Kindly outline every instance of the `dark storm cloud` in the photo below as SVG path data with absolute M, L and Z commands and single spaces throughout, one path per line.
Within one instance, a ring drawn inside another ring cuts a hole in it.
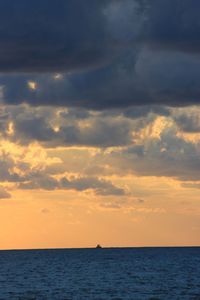
M 0 68 L 1 72 L 6 71 L 10 71 L 14 72 L 19 71 L 51 71 L 80 69 L 98 65 L 108 57 L 111 59 L 116 48 L 118 53 L 122 47 L 127 47 L 134 42 L 140 42 L 150 44 L 155 43 L 156 45 L 167 46 L 171 48 L 177 47 L 181 51 L 184 49 L 189 49 L 195 52 L 199 50 L 199 41 L 200 27 L 199 14 L 200 4 L 198 0 L 155 0 L 151 1 L 125 0 L 100 0 L 89 0 L 85 1 L 77 0 L 36 0 L 32 1 L 22 0 L 17 1 L 7 0 L 0 0 L 0 23 L 1 27 L 0 36 Z
M 110 0 L 106 1 L 92 0 L 83 1 L 79 0 L 39 0 L 32 1 L 22 0 L 17 1 L 7 0 L 0 0 L 0 99 L 9 104 L 18 104 L 24 102 L 37 106 L 44 105 L 83 107 L 97 110 L 126 107 L 143 104 L 168 105 L 189 105 L 193 103 L 199 103 L 200 95 L 199 83 L 200 71 L 200 38 L 200 23 L 199 18 L 200 2 L 196 0 L 139 0 Z M 30 80 L 36 81 L 37 85 L 36 89 L 32 89 L 27 85 Z M 53 78 L 56 72 L 63 72 L 63 78 Z M 13 73 L 9 75 L 4 73 Z
M 200 21 L 199 16 L 200 2 L 197 0 L 154 0 L 152 1 L 145 1 L 148 5 L 148 18 L 146 22 L 146 29 L 144 34 L 144 38 L 148 39 L 150 44 L 159 47 L 174 50 L 189 52 L 200 53 L 200 41 L 199 37 L 200 33 Z
M 37 0 L 31 1 L 21 0 L 17 1 L 7 0 L 0 0 L 0 24 L 1 28 L 0 35 L 0 72 L 10 72 L 26 71 L 34 72 L 46 71 L 44 72 L 63 70 L 70 70 L 88 68 L 99 65 L 105 60 L 110 50 L 109 47 L 104 46 L 106 37 L 104 25 L 105 21 L 103 11 L 106 1 L 88 0 L 86 5 L 85 1 L 77 0 L 58 0 Z
M 45 105 L 61 106 L 82 107 L 90 109 L 101 110 L 151 104 L 157 105 L 180 106 L 194 104 L 198 104 L 200 97 L 199 81 L 200 75 L 200 58 L 191 56 L 184 53 L 178 54 L 175 52 L 159 52 L 155 54 L 154 51 L 144 48 L 136 59 L 133 54 L 127 56 L 123 58 L 118 59 L 112 64 L 106 67 L 88 72 L 84 72 L 68 74 L 64 74 L 62 79 L 57 80 L 51 75 L 15 75 L 9 76 L 2 75 L 0 78 L 0 84 L 3 88 L 2 97 L 4 101 L 9 104 L 18 104 L 23 102 L 27 102 L 34 106 Z M 29 85 L 30 81 L 36 83 L 36 88 L 32 90 Z

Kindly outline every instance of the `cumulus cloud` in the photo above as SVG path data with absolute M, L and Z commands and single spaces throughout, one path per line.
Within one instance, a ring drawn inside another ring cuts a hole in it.
M 41 142 L 46 146 L 53 147 L 62 145 L 63 146 L 82 146 L 105 147 L 118 146 L 131 143 L 131 131 L 128 122 L 124 121 L 108 120 L 92 120 L 85 126 L 81 126 L 76 122 L 73 124 L 68 124 L 59 127 L 58 131 L 53 129 L 50 124 L 48 124 L 44 118 L 37 118 L 33 117 L 32 119 L 19 120 L 15 124 L 16 135 L 18 139 L 25 142 L 29 142 L 35 140 Z M 112 139 L 110 138 L 112 135 Z
M 14 170 L 14 168 L 16 165 L 13 159 L 7 155 L 3 154 L 0 154 L 0 182 L 7 182 L 5 181 L 14 182 L 20 181 L 20 176 Z
M 13 122 L 13 132 L 6 133 L 7 129 L 2 131 L 2 139 L 0 143 L 0 181 L 22 189 L 41 189 L 49 191 L 64 190 L 86 191 L 90 190 L 97 195 L 106 196 L 129 196 L 130 186 L 120 188 L 110 176 L 116 175 L 118 183 L 121 176 L 135 176 L 139 177 L 146 176 L 169 177 L 181 181 L 187 181 L 188 187 L 197 188 L 196 184 L 200 181 L 199 173 L 200 159 L 200 145 L 198 141 L 194 142 L 180 134 L 176 121 L 177 115 L 190 114 L 191 110 L 185 109 L 161 111 L 162 116 L 158 116 L 150 108 L 148 115 L 144 118 L 138 113 L 134 116 L 125 117 L 125 112 L 95 113 L 90 111 L 68 110 L 64 109 L 56 110 L 49 108 L 32 108 L 23 106 L 10 109 L 4 108 L 1 113 L 3 122 Z M 71 144 L 66 142 L 65 135 L 59 135 L 59 131 L 53 129 L 58 125 L 62 128 L 67 128 L 68 121 L 75 129 L 78 125 L 85 130 L 79 135 L 79 140 L 71 139 Z M 53 131 L 53 135 L 46 134 L 48 127 Z M 41 142 L 40 146 L 36 144 L 31 144 L 34 141 Z M 120 126 L 115 128 L 108 127 L 112 124 Z M 134 196 L 144 197 L 136 192 Z M 86 147 L 82 147 L 70 148 L 77 145 Z M 130 132 L 134 140 L 130 140 Z M 127 124 L 128 131 L 123 124 Z M 195 186 L 190 186 L 192 181 Z M 30 120 L 31 126 L 27 126 Z M 84 135 L 89 136 L 87 140 Z M 42 148 L 43 144 L 47 149 Z M 87 147 L 92 144 L 92 148 Z M 99 140 L 99 143 L 93 142 Z M 32 145 L 27 147 L 28 143 Z
M 42 107 L 44 108 L 33 108 L 26 106 L 13 106 L 15 107 L 4 108 L 6 107 L 0 109 L 0 129 L 2 126 L 2 136 L 16 142 L 26 145 L 35 141 L 39 142 L 46 147 L 71 146 L 88 146 L 105 148 L 108 147 L 121 146 L 131 144 L 133 140 L 131 124 L 131 121 L 123 117 L 119 111 L 117 115 L 95 114 L 87 110 L 69 109 L 57 109 Z
M 51 176 L 67 173 L 73 173 L 92 178 L 103 176 L 117 175 L 130 173 L 139 176 L 160 176 L 171 177 L 185 181 L 199 181 L 199 159 L 200 149 L 198 139 L 193 142 L 180 135 L 179 129 L 194 133 L 194 128 L 189 130 L 185 127 L 192 127 L 188 120 L 194 120 L 195 128 L 199 128 L 194 114 L 198 117 L 198 111 L 195 107 L 191 108 L 171 109 L 156 106 L 135 108 L 130 110 L 118 111 L 96 112 L 78 109 L 54 109 L 50 107 L 41 107 L 35 108 L 24 106 L 5 107 L 0 110 L 0 114 L 2 133 L 2 138 L 15 143 L 23 147 L 36 141 L 47 148 L 56 154 L 56 147 L 64 147 L 62 155 L 52 164 L 42 166 L 41 170 L 35 169 L 26 161 L 22 159 L 23 155 L 19 158 L 5 153 L 6 148 L 1 152 L 0 167 L 0 181 L 5 182 L 13 182 L 31 185 L 36 188 L 42 186 L 46 189 L 53 190 L 62 185 Z M 71 150 L 71 155 L 69 149 L 72 146 L 92 147 L 93 155 L 89 150 Z M 45 172 L 46 176 L 41 176 L 41 171 Z M 40 184 L 35 178 L 40 178 Z M 183 120 L 183 116 L 188 117 Z M 12 124 L 11 129 L 8 124 Z M 65 153 L 66 146 L 68 149 Z
M 45 157 L 43 152 L 40 162 L 39 154 L 39 150 L 31 157 L 31 153 L 27 154 L 27 157 L 24 157 L 25 148 L 22 148 L 21 154 L 19 149 L 14 158 L 11 158 L 11 154 L 0 152 L 0 182 L 4 182 L 8 184 L 12 184 L 12 186 L 23 190 L 41 189 L 49 191 L 60 190 L 73 190 L 81 192 L 89 190 L 93 191 L 96 195 L 107 196 L 123 196 L 128 194 L 125 189 L 117 186 L 107 179 L 103 177 L 99 178 L 100 174 L 93 176 L 86 176 L 83 171 L 81 172 L 78 165 L 78 175 L 76 172 L 76 176 L 71 176 L 66 177 L 68 166 L 68 164 L 61 160 L 55 159 L 55 161 L 49 157 Z M 0 198 L 7 198 L 11 196 L 5 189 L 0 187 Z M 58 163 L 58 168 L 52 172 L 51 165 L 53 165 Z M 59 178 L 53 177 L 53 175 L 59 175 Z M 45 162 L 49 160 L 50 165 Z M 64 168 L 59 168 L 62 164 Z M 36 154 L 39 157 L 35 157 Z
M 176 123 L 180 130 L 187 133 L 199 133 L 200 131 L 200 119 L 199 110 L 197 107 L 194 109 L 186 111 L 183 111 L 177 114 L 173 114 L 175 115 L 173 116 Z
M 199 171 L 200 163 L 200 143 L 194 144 L 177 136 L 177 131 L 173 128 L 165 128 L 161 133 L 159 137 L 146 137 L 144 141 L 139 145 L 135 145 L 118 150 L 119 149 L 113 150 L 108 156 L 104 156 L 103 161 L 111 167 L 114 173 L 129 174 L 133 174 L 137 176 L 146 176 L 169 177 L 183 181 L 199 181 L 200 179 Z

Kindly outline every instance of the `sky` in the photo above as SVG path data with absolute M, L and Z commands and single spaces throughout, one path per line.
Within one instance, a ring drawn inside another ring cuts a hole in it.
M 62 0 L 0 0 L 0 249 L 95 247 L 98 243 L 105 247 L 182 246 L 200 246 L 200 89 L 199 85 L 200 71 L 200 21 L 199 16 L 200 4 L 199 0 Z

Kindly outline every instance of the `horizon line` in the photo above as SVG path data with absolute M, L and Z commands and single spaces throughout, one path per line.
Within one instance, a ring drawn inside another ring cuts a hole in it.
M 7 251 L 36 251 L 55 250 L 95 250 L 101 250 L 108 249 L 106 250 L 113 249 L 138 249 L 163 248 L 200 248 L 200 245 L 187 245 L 183 246 L 179 245 L 180 246 L 169 245 L 171 246 L 106 246 L 104 247 L 103 245 L 101 249 L 97 249 L 96 246 L 92 247 L 61 247 L 37 248 L 16 248 L 0 249 L 0 252 Z

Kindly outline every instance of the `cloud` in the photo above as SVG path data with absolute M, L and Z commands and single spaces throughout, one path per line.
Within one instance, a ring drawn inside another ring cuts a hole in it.
M 137 176 L 145 176 L 170 177 L 182 181 L 199 181 L 200 179 L 199 171 L 200 163 L 200 147 L 199 143 L 195 144 L 184 140 L 180 137 L 177 136 L 177 131 L 172 127 L 168 127 L 163 130 L 158 137 L 149 136 L 144 139 L 141 145 L 135 145 L 120 149 L 113 150 L 108 156 L 103 159 L 104 163 L 108 164 L 113 171 L 113 173 L 124 174 L 133 174 Z
M 40 189 L 49 190 L 49 191 L 57 189 L 70 190 L 74 190 L 82 192 L 83 191 L 89 190 L 93 190 L 94 191 L 96 195 L 107 196 L 113 195 L 116 196 L 122 196 L 126 194 L 125 190 L 122 189 L 117 187 L 110 182 L 103 179 L 99 179 L 94 177 L 83 177 L 67 179 L 68 178 L 64 177 L 59 180 L 54 179 L 54 178 L 44 174 L 39 174 L 33 178 L 32 181 L 21 183 L 19 184 L 19 188 L 22 189 Z
M 151 2 L 143 0 L 116 0 L 101 1 L 95 0 L 88 0 L 87 4 L 80 0 L 60 0 L 58 4 L 56 0 L 40 0 L 31 1 L 21 0 L 15 3 L 11 0 L 1 0 L 0 5 L 0 17 L 1 23 L 0 46 L 1 50 L 0 63 L 0 71 L 3 72 L 38 72 L 65 71 L 87 69 L 91 67 L 99 67 L 108 60 L 111 61 L 115 53 L 120 54 L 122 48 L 135 47 L 136 43 L 161 45 L 163 47 L 176 48 L 180 51 L 189 49 L 195 52 L 199 49 L 198 37 L 200 32 L 200 25 L 198 13 L 198 9 L 200 5 L 198 0 L 189 1 L 187 0 L 156 0 Z
M 142 204 L 146 201 L 144 199 L 140 199 L 140 198 L 135 201 L 139 204 Z
M 93 70 L 68 74 L 64 72 L 62 79 L 55 80 L 53 74 L 19 75 L 8 75 L 2 74 L 0 77 L 0 83 L 3 87 L 3 102 L 9 104 L 18 104 L 26 102 L 33 106 L 42 106 L 40 105 L 71 107 L 91 109 L 95 110 L 118 109 L 134 106 L 149 105 L 159 106 L 163 105 L 168 106 L 185 106 L 199 103 L 200 89 L 199 91 L 198 79 L 200 75 L 200 62 L 199 57 L 183 53 L 161 51 L 157 52 L 144 47 L 139 53 L 134 50 L 128 50 L 108 66 Z M 31 89 L 28 83 L 30 81 L 37 82 L 36 89 Z
M 110 195 L 118 196 L 122 196 L 126 194 L 125 190 L 122 189 L 117 187 L 110 182 L 102 179 L 100 179 L 93 177 L 87 177 L 89 178 L 84 177 L 86 178 L 81 178 L 75 179 L 70 181 L 65 178 L 62 179 L 61 182 L 62 187 L 71 189 L 75 189 L 79 191 L 81 191 L 89 189 L 93 189 L 97 195 L 109 196 Z
M 63 146 L 82 146 L 105 147 L 118 146 L 131 143 L 131 131 L 128 122 L 124 121 L 108 120 L 89 120 L 88 125 L 84 126 L 79 125 L 78 122 L 74 122 L 74 124 L 68 124 L 59 127 L 58 131 L 56 131 L 48 124 L 44 118 L 37 118 L 33 117 L 33 119 L 19 120 L 15 123 L 15 127 L 17 139 L 21 140 L 23 142 L 37 141 L 42 142 L 44 146 L 50 147 Z M 112 139 L 110 138 L 112 135 Z
M 185 188 L 196 189 L 200 189 L 200 183 L 182 183 L 181 186 Z
M 0 199 L 7 199 L 11 198 L 10 192 L 9 194 L 3 187 L 0 187 Z
M 13 159 L 7 155 L 5 154 L 0 154 L 0 182 L 5 182 L 7 181 L 12 182 L 16 182 L 21 180 L 20 175 L 15 172 L 14 168 L 16 165 Z
M 149 42 L 155 46 L 177 51 L 183 51 L 188 52 L 199 53 L 200 49 L 200 43 L 197 37 L 200 33 L 200 23 L 198 15 L 198 11 L 200 8 L 200 4 L 198 0 L 194 0 L 190 1 L 186 0 L 155 0 L 148 4 L 148 18 L 146 21 L 146 26 L 144 31 L 144 35 L 149 41 Z
M 8 182 L 22 189 L 43 189 L 53 191 L 58 189 L 83 191 L 92 189 L 94 193 L 104 195 L 127 195 L 126 190 L 115 185 L 109 177 L 115 175 L 118 179 L 122 176 L 131 175 L 140 177 L 145 176 L 169 177 L 181 181 L 200 181 L 199 173 L 200 159 L 200 145 L 197 138 L 191 139 L 180 131 L 191 126 L 190 119 L 195 120 L 196 128 L 198 124 L 193 116 L 198 116 L 198 107 L 182 108 L 169 108 L 153 106 L 149 107 L 136 107 L 129 110 L 114 110 L 99 112 L 81 109 L 42 107 L 32 107 L 24 105 L 10 107 L 2 106 L 0 112 L 1 137 L 0 144 L 0 182 Z M 133 194 L 138 197 L 143 197 L 143 194 Z
M 60 0 L 58 4 L 55 0 L 29 1 L 21 0 L 16 3 L 10 0 L 2 0 L 0 3 L 0 17 L 1 23 L 0 46 L 1 50 L 0 63 L 0 68 L 1 72 L 32 72 L 41 71 L 46 72 L 62 70 L 77 70 L 86 69 L 100 65 L 105 61 L 110 51 L 106 37 L 104 25 L 105 19 L 103 12 L 105 1 L 88 0 L 87 4 L 79 0 L 70 0 L 68 1 Z
M 99 147 L 104 148 L 131 144 L 133 139 L 132 134 L 131 121 L 125 118 L 119 114 L 115 115 L 94 114 L 90 111 L 78 109 L 54 109 L 49 107 L 32 108 L 24 105 L 0 109 L 0 127 L 2 127 L 2 136 L 14 142 L 17 142 L 25 145 L 36 141 L 47 147 L 72 146 L 84 146 Z
M 178 126 L 181 131 L 188 133 L 199 133 L 200 131 L 200 121 L 199 110 L 198 108 L 194 108 L 196 109 L 191 111 L 189 109 L 187 112 L 183 112 L 176 115 L 174 115 L 174 119 Z
M 124 110 L 124 116 L 131 119 L 135 119 L 142 118 L 146 117 L 151 113 L 162 116 L 169 116 L 170 114 L 170 112 L 168 108 L 163 106 L 151 106 L 145 105 L 147 106 L 137 106 L 127 109 Z
M 70 166 L 70 156 L 69 158 L 66 152 L 63 159 L 55 156 L 51 157 L 47 155 L 45 151 L 38 147 L 34 150 L 33 145 L 28 148 L 20 146 L 14 146 L 14 144 L 6 141 L 4 146 L 2 141 L 2 144 L 0 150 L 0 182 L 5 182 L 9 184 L 12 184 L 13 188 L 23 189 L 21 190 L 41 189 L 49 191 L 60 190 L 73 190 L 81 192 L 89 190 L 93 191 L 96 195 L 107 196 L 122 196 L 127 195 L 126 190 L 117 186 L 103 177 L 99 179 L 100 173 L 96 176 L 86 176 L 83 169 L 81 172 L 77 156 L 74 158 Z M 0 188 L 0 198 L 10 197 L 6 190 Z M 75 176 L 66 177 L 67 170 L 73 174 L 72 166 L 75 164 L 74 172 Z M 83 164 L 86 168 L 86 162 L 83 157 Z M 90 153 L 89 159 L 91 164 L 92 157 Z M 54 175 L 59 175 L 59 179 L 52 176 Z
M 199 86 L 200 68 L 199 54 L 200 50 L 199 36 L 200 32 L 200 25 L 198 11 L 200 5 L 198 0 L 157 0 L 153 1 L 137 0 L 110 0 L 106 1 L 90 0 L 86 3 L 80 0 L 59 1 L 59 5 L 55 0 L 30 1 L 20 0 L 16 3 L 10 0 L 1 0 L 0 5 L 0 22 L 1 26 L 0 39 L 0 100 L 10 104 L 18 104 L 26 102 L 34 106 L 46 105 L 85 108 L 100 110 L 145 105 L 154 105 L 183 106 L 193 104 L 199 104 L 200 94 Z
M 50 212 L 50 210 L 46 208 L 43 208 L 43 210 L 42 208 L 40 212 L 43 214 L 49 214 Z

